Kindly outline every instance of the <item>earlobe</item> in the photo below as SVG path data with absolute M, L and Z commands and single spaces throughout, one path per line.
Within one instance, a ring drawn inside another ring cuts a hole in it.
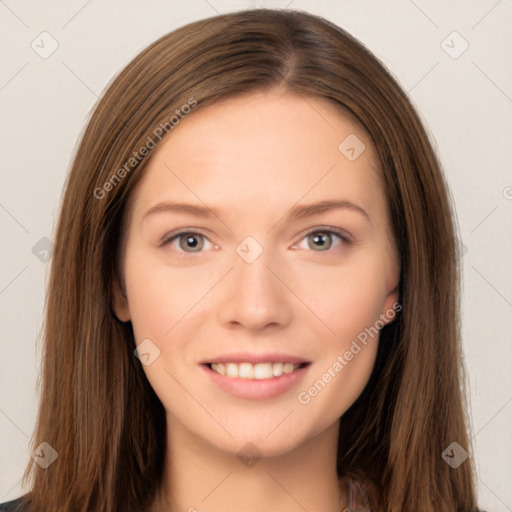
M 128 302 L 126 295 L 119 284 L 117 278 L 114 278 L 113 282 L 112 295 L 112 306 L 115 314 L 118 319 L 123 322 L 127 322 L 131 319 Z

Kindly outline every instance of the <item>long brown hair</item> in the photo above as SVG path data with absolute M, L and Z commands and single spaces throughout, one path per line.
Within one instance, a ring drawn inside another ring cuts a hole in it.
M 151 504 L 162 481 L 166 437 L 164 410 L 133 353 L 135 345 L 131 324 L 119 322 L 112 309 L 113 285 L 123 282 L 119 264 L 127 202 L 151 157 L 151 151 L 141 159 L 139 148 L 160 142 L 154 131 L 185 105 L 195 104 L 193 113 L 219 100 L 258 91 L 284 90 L 297 95 L 328 99 L 362 125 L 375 145 L 380 162 L 380 176 L 387 201 L 393 233 L 401 259 L 400 297 L 403 309 L 392 323 L 381 329 L 378 356 L 370 380 L 359 398 L 341 418 L 337 459 L 339 477 L 351 477 L 376 490 L 380 509 L 387 512 L 476 511 L 474 470 L 469 442 L 460 341 L 459 266 L 454 217 L 447 187 L 438 160 L 419 117 L 405 93 L 372 53 L 345 31 L 322 18 L 299 11 L 258 9 L 224 15 L 192 23 L 163 36 L 139 54 L 108 86 L 90 118 L 75 155 L 62 202 L 46 304 L 41 396 L 33 447 L 45 441 L 58 452 L 58 457 L 47 470 L 30 461 L 23 478 L 32 482 L 31 491 L 23 498 L 28 510 L 35 512 L 125 512 L 146 510 Z M 442 458 L 443 451 L 454 441 L 470 453 L 470 458 L 454 469 Z

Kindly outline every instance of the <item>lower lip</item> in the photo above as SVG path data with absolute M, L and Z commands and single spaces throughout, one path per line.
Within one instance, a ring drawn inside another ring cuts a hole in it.
M 286 392 L 304 376 L 310 365 L 309 364 L 290 373 L 276 377 L 265 379 L 250 379 L 236 378 L 224 376 L 211 369 L 206 365 L 200 365 L 216 385 L 217 385 L 224 391 L 237 398 L 259 400 L 270 399 L 278 396 Z

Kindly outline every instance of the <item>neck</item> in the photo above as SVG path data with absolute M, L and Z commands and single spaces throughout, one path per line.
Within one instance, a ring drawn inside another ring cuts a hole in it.
M 325 431 L 289 452 L 277 456 L 248 458 L 220 450 L 203 439 L 199 439 L 168 418 L 166 460 L 162 486 L 155 502 L 155 510 L 174 512 L 182 511 L 199 512 L 225 512 L 228 506 L 238 512 L 260 512 L 267 509 L 276 512 L 303 512 L 307 510 L 320 510 L 328 512 L 339 512 L 345 508 L 345 488 L 338 479 L 336 471 L 336 461 L 339 421 Z M 239 453 L 251 452 L 248 447 Z

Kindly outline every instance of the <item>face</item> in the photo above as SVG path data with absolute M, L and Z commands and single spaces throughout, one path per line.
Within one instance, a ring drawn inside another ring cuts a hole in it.
M 385 197 L 379 184 L 376 152 L 365 132 L 332 104 L 320 99 L 303 98 L 287 94 L 267 93 L 226 100 L 192 114 L 179 124 L 156 149 L 142 179 L 132 195 L 123 265 L 127 302 L 117 293 L 114 307 L 120 320 L 132 322 L 136 343 L 141 345 L 146 376 L 166 409 L 169 432 L 234 453 L 250 441 L 265 455 L 277 455 L 300 446 L 334 425 L 359 396 L 369 378 L 377 352 L 378 328 L 393 320 L 398 295 L 399 261 L 391 235 Z

